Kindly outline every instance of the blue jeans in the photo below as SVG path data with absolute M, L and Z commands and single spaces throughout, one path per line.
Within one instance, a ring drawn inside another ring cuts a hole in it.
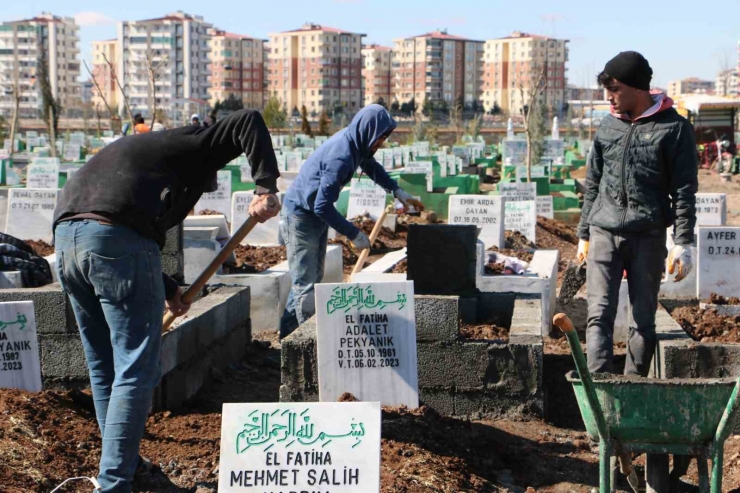
M 140 441 L 143 434 L 154 388 L 160 379 L 160 346 L 162 321 L 165 300 L 160 253 L 157 244 L 125 226 L 103 224 L 93 220 L 74 220 L 60 223 L 55 230 L 58 277 L 70 300 L 79 329 L 87 361 L 96 414 L 102 437 L 102 451 L 98 479 L 105 493 L 129 493 L 138 459 Z
M 280 217 L 280 233 L 286 246 L 292 285 L 286 307 L 280 323 L 280 339 L 286 337 L 300 325 L 307 321 L 315 313 L 314 284 L 321 282 L 323 277 L 328 235 L 328 225 L 316 215 L 311 213 L 298 215 L 283 208 Z

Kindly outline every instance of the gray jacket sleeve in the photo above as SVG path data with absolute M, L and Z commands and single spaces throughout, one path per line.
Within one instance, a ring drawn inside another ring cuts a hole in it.
M 695 195 L 698 189 L 698 163 L 694 129 L 688 121 L 684 121 L 679 130 L 672 162 L 668 164 L 673 167 L 670 179 L 670 192 L 673 211 L 675 216 L 674 239 L 675 244 L 684 246 L 692 244 L 694 239 L 694 230 L 696 222 L 696 200 Z
M 578 226 L 577 235 L 580 239 L 589 241 L 590 235 L 588 219 L 593 205 L 597 198 L 599 193 L 599 188 L 603 170 L 603 159 L 602 150 L 598 139 L 594 139 L 593 147 L 588 157 L 587 172 L 585 186 L 584 202 L 582 208 L 580 221 Z

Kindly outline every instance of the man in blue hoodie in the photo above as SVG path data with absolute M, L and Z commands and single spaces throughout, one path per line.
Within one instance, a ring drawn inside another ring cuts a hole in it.
M 359 111 L 348 127 L 336 133 L 308 158 L 284 198 L 280 221 L 280 233 L 286 244 L 288 260 L 293 283 L 280 328 L 280 337 L 284 338 L 315 313 L 315 305 L 313 296 L 314 284 L 322 280 L 329 227 L 350 239 L 359 251 L 370 247 L 369 238 L 337 211 L 334 205 L 343 187 L 349 183 L 358 167 L 376 183 L 388 191 L 403 203 L 423 209 L 423 205 L 398 186 L 373 156 L 396 127 L 396 123 L 386 109 L 373 103 Z

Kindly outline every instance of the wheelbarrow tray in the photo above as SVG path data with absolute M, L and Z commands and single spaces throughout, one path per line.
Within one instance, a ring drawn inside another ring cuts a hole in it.
M 680 444 L 697 445 L 710 442 L 714 436 L 736 383 L 736 379 L 683 379 L 661 380 L 605 374 L 592 374 L 596 395 L 609 429 L 610 437 L 624 443 Z M 582 417 L 589 435 L 594 441 L 599 439 L 595 416 L 589 406 L 585 389 L 575 371 L 566 374 L 567 380 L 572 383 Z

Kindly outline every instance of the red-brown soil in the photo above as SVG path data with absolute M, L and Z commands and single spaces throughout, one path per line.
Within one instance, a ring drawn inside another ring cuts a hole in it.
M 43 257 L 53 254 L 55 251 L 55 247 L 47 243 L 42 240 L 25 240 L 24 242 L 32 248 L 36 255 Z
M 684 306 L 675 309 L 671 314 L 674 319 L 678 322 L 691 338 L 697 341 L 704 342 L 740 343 L 740 316 L 727 316 L 719 315 L 715 309 L 702 309 L 696 306 Z
M 234 266 L 224 266 L 225 270 L 229 273 L 260 273 L 286 260 L 287 256 L 285 246 L 262 247 L 247 245 L 238 245 L 234 252 L 236 263 Z

